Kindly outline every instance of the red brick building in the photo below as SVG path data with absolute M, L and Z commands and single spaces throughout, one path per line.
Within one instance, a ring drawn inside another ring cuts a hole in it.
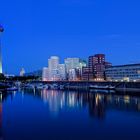
M 83 68 L 82 79 L 85 80 L 94 80 L 101 81 L 105 79 L 105 68 L 107 68 L 111 66 L 112 66 L 112 64 L 108 62 L 105 61 L 105 55 L 103 54 L 97 54 L 93 56 L 89 56 L 88 63 L 88 67 Z

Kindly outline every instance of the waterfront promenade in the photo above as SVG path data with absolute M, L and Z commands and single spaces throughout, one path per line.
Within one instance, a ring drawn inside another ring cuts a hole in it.
M 21 80 L 23 81 L 17 80 L 8 80 L 4 82 L 2 82 L 4 86 L 8 85 L 10 87 L 14 87 L 16 86 L 17 88 L 22 87 L 31 87 L 43 89 L 45 88 L 48 89 L 53 89 L 76 90 L 88 90 L 86 91 L 93 89 L 108 90 L 108 91 L 110 90 L 123 92 L 123 91 L 125 92 L 140 93 L 140 82 L 112 82 L 104 81 L 100 82 L 94 81 L 45 81 L 29 80 Z
M 61 85 L 65 86 L 66 89 L 74 89 L 89 90 L 91 87 L 96 86 L 98 90 L 98 86 L 100 89 L 100 87 L 104 87 L 109 86 L 114 87 L 115 90 L 118 91 L 136 92 L 140 92 L 140 82 L 109 82 L 105 81 L 103 82 L 87 81 L 44 81 L 46 82 L 42 81 L 33 81 L 30 83 L 37 83 L 46 84 L 50 85 L 55 84 L 59 86 Z

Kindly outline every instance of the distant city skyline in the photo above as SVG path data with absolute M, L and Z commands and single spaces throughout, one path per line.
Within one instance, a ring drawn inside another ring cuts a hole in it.
M 140 7 L 139 9 L 140 1 L 138 0 L 134 0 L 133 2 L 126 0 L 119 0 L 115 1 L 111 0 L 106 1 L 102 0 L 98 1 L 84 0 L 73 0 L 69 1 L 63 0 L 43 0 L 39 1 L 27 0 L 22 1 L 14 0 L 9 0 L 5 1 L 2 1 L 0 11 L 1 14 L 0 19 L 0 24 L 4 25 L 5 31 L 2 37 L 2 45 L 3 71 L 7 73 L 14 74 L 18 74 L 22 67 L 28 72 L 40 69 L 47 65 L 47 61 L 49 57 L 55 55 L 61 58 L 60 62 L 63 63 L 62 59 L 69 57 L 76 57 L 86 59 L 91 55 L 102 53 L 106 54 L 108 61 L 115 65 L 121 64 L 140 63 L 140 54 L 139 56 L 140 48 Z

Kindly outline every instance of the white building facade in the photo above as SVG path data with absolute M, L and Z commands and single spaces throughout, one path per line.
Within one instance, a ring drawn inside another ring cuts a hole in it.
M 48 58 L 48 62 L 49 74 L 49 80 L 52 81 L 58 81 L 59 79 L 59 73 L 58 69 L 59 63 L 59 57 L 55 56 L 52 56 L 49 60 Z
M 80 66 L 80 59 L 78 58 L 66 58 L 65 60 L 65 64 L 67 76 L 68 81 L 69 80 L 76 80 L 77 79 L 76 72 L 75 70 L 79 68 Z
M 20 76 L 24 76 L 25 75 L 25 71 L 23 67 L 20 72 Z
M 43 68 L 42 75 L 42 80 L 45 81 L 57 81 L 66 80 L 70 80 L 74 81 L 75 80 L 79 80 L 81 75 L 82 75 L 82 67 L 85 66 L 85 62 L 81 61 L 80 58 L 67 58 L 63 61 L 66 63 L 62 64 L 58 63 L 60 62 L 59 57 L 55 56 L 52 56 L 52 58 L 51 56 L 49 60 L 48 58 L 48 67 Z
M 59 76 L 59 80 L 66 80 L 66 75 L 65 64 L 59 64 L 58 66 Z
M 42 81 L 49 81 L 49 68 L 48 67 L 44 67 L 42 73 Z

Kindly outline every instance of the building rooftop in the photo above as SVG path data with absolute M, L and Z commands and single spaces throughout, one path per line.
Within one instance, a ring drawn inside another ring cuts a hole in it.
M 136 66 L 140 66 L 140 63 L 136 63 L 138 64 L 131 64 L 119 65 L 113 66 L 109 68 L 122 67 L 123 67 Z M 107 69 L 109 69 L 108 67 Z

